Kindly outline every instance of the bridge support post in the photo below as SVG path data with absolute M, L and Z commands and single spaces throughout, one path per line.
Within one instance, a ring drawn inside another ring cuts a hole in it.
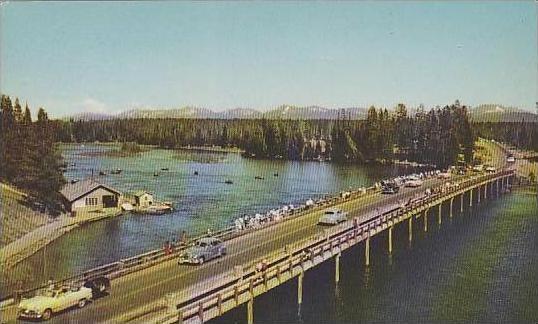
M 463 204 L 464 206 L 464 193 L 462 193 L 460 199 L 461 197 L 460 202 L 460 213 L 463 213 L 464 209 Z
M 477 204 L 480 204 L 481 198 L 481 190 L 480 186 L 478 186 L 477 195 Z
M 252 295 L 247 304 L 247 322 L 248 324 L 252 324 L 254 323 L 253 314 L 253 306 L 254 298 Z
M 413 238 L 413 228 L 412 230 L 413 222 L 413 217 L 412 215 L 409 219 L 408 224 L 408 233 L 409 243 L 411 243 Z
M 389 254 L 392 254 L 392 232 L 393 226 L 390 226 L 388 229 L 388 250 Z
M 440 202 L 438 206 L 438 225 L 441 225 L 442 221 L 442 202 Z
M 301 271 L 298 278 L 298 303 L 299 307 L 302 303 L 303 287 L 304 272 Z
M 453 204 L 454 198 L 453 196 L 450 200 L 450 203 L 449 216 L 451 219 L 453 216 Z
M 473 205 L 473 188 L 471 188 L 470 191 L 469 206 L 472 207 Z
M 424 222 L 424 232 L 427 232 L 428 228 L 428 222 L 427 218 L 428 210 L 427 208 L 424 212 L 423 218 Z
M 340 280 L 340 261 L 341 253 L 338 253 L 335 258 L 335 283 L 338 284 Z
M 484 199 L 487 199 L 488 189 L 488 184 L 487 181 L 484 187 Z
M 496 182 L 496 196 L 498 199 L 499 195 L 499 179 L 497 179 Z
M 365 243 L 365 265 L 368 266 L 370 265 L 370 254 L 369 256 L 370 250 L 370 239 L 369 232 Z

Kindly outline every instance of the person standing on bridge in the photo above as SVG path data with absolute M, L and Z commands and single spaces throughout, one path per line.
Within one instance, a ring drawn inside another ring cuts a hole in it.
M 188 233 L 184 230 L 183 229 L 180 235 L 180 244 L 185 245 L 187 245 L 188 239 L 187 234 Z

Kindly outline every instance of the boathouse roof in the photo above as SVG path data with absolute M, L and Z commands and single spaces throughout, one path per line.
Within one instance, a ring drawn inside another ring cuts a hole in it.
M 60 192 L 70 203 L 85 195 L 99 188 L 103 188 L 116 194 L 121 195 L 121 192 L 109 186 L 95 181 L 91 179 L 86 179 L 80 181 L 76 183 L 69 183 L 64 186 L 60 191 Z

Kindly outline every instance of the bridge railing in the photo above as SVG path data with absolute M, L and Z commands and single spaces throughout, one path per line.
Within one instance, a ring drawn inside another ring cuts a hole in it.
M 170 250 L 161 249 L 157 249 L 127 258 L 84 271 L 84 272 L 55 281 L 54 283 L 59 285 L 68 283 L 81 282 L 101 277 L 105 277 L 112 279 L 147 268 L 156 264 L 172 259 L 180 254 L 187 248 L 195 242 L 202 238 L 212 236 L 226 241 L 258 230 L 267 227 L 302 216 L 307 213 L 333 206 L 348 200 L 356 199 L 360 197 L 374 194 L 380 192 L 377 188 L 373 186 L 367 188 L 349 191 L 349 195 L 345 197 L 341 195 L 336 196 L 326 197 L 319 203 L 311 207 L 303 205 L 299 206 L 299 208 L 290 210 L 281 221 L 268 222 L 259 226 L 238 231 L 234 226 L 227 227 L 221 230 L 213 232 L 201 234 L 192 238 L 185 244 L 180 244 L 172 245 Z M 26 296 L 31 294 L 40 289 L 47 287 L 49 283 L 40 286 L 27 289 L 19 290 L 15 293 L 19 296 Z M 13 295 L 3 298 L 3 300 L 11 299 Z
M 474 185 L 507 175 L 512 175 L 513 171 L 501 171 L 501 172 L 472 178 L 457 182 L 448 187 L 444 184 L 435 187 L 435 193 L 423 197 L 405 206 L 382 213 L 377 217 L 363 223 L 353 222 L 348 222 L 348 226 L 341 228 L 336 228 L 334 233 L 327 232 L 326 237 L 301 241 L 300 246 L 276 255 L 268 264 L 267 270 L 258 273 L 252 266 L 249 271 L 243 272 L 241 278 L 233 278 L 217 287 L 210 287 L 210 291 L 174 301 L 174 307 L 177 311 L 168 312 L 159 317 L 159 322 L 165 322 L 169 320 L 176 320 L 180 317 L 183 321 L 193 317 L 203 318 L 205 312 L 216 307 L 220 309 L 223 303 L 232 300 L 239 305 L 239 296 L 245 293 L 252 294 L 254 289 L 261 285 L 267 286 L 267 281 L 281 276 L 281 274 L 287 271 L 291 272 L 296 266 L 301 265 L 307 260 L 313 261 L 315 257 L 333 249 L 350 240 L 360 238 L 364 239 L 364 235 L 369 235 L 369 232 L 391 221 L 425 206 L 453 193 L 464 192 Z

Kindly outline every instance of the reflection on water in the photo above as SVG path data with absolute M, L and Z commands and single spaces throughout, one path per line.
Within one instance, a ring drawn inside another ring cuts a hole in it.
M 86 225 L 71 232 L 54 242 L 43 251 L 22 262 L 9 274 L 10 278 L 21 278 L 28 284 L 45 281 L 47 277 L 61 278 L 93 267 L 160 247 L 167 240 L 178 238 L 183 229 L 192 234 L 228 226 L 234 218 L 244 214 L 263 212 L 282 205 L 304 203 L 307 199 L 335 193 L 342 190 L 372 185 L 376 181 L 386 176 L 413 172 L 412 168 L 396 167 L 341 165 L 313 162 L 251 160 L 234 153 L 195 152 L 154 149 L 133 156 L 121 157 L 103 153 L 118 149 L 119 145 L 62 145 L 62 152 L 69 167 L 65 175 L 67 179 L 82 179 L 93 176 L 97 180 L 108 184 L 124 192 L 132 192 L 142 189 L 153 192 L 158 200 L 174 202 L 175 208 L 173 213 L 159 216 L 139 215 L 127 215 Z M 121 174 L 110 174 L 115 169 L 122 169 Z M 104 171 L 107 175 L 99 177 L 99 171 Z M 233 180 L 233 185 L 226 184 L 225 180 Z M 255 179 L 257 175 L 264 180 Z

